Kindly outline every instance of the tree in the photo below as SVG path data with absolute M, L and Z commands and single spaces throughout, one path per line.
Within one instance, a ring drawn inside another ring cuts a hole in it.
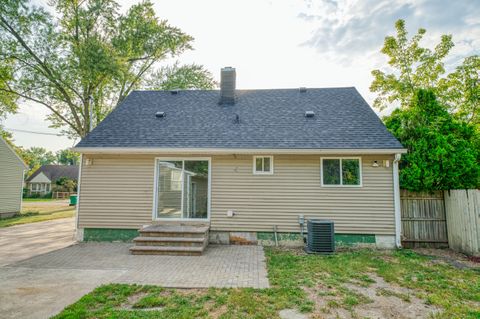
M 372 70 L 374 79 L 370 87 L 371 91 L 379 94 L 374 101 L 374 107 L 382 110 L 391 105 L 397 103 L 401 107 L 409 107 L 417 89 L 432 90 L 443 104 L 447 106 L 450 112 L 463 120 L 471 121 L 476 124 L 480 123 L 477 113 L 480 108 L 479 89 L 480 56 L 467 57 L 455 71 L 445 77 L 444 61 L 454 44 L 451 35 L 443 35 L 440 41 L 433 50 L 421 47 L 420 43 L 427 30 L 421 29 L 409 40 L 404 20 L 398 20 L 395 25 L 397 34 L 393 36 L 387 36 L 381 52 L 389 57 L 388 63 L 394 72 L 388 73 L 378 70 Z
M 462 65 L 458 66 L 455 71 L 450 74 L 445 78 L 440 79 L 438 92 L 440 92 L 442 101 L 449 106 L 449 109 L 453 111 L 460 119 L 470 123 L 476 124 L 478 129 L 480 122 L 479 112 L 480 108 L 480 56 L 472 56 L 464 59 Z
M 211 78 L 211 74 L 201 66 L 193 64 L 187 65 L 180 65 L 177 63 L 171 66 L 164 67 L 155 72 L 146 83 L 146 88 L 154 90 L 169 90 L 178 89 L 213 88 L 216 83 Z
M 448 112 L 446 107 L 440 104 L 436 99 L 432 90 L 418 90 L 408 108 L 397 109 L 389 116 L 385 118 L 385 123 L 388 128 L 409 151 L 403 156 L 400 165 L 400 187 L 415 191 L 424 191 L 458 189 L 475 188 L 480 187 L 480 136 L 473 125 L 457 119 Z
M 0 6 L 0 114 L 15 111 L 18 101 L 25 100 L 39 103 L 51 111 L 49 119 L 54 127 L 60 128 L 71 137 L 84 137 L 90 130 L 91 123 L 94 127 L 134 89 L 145 87 L 148 79 L 159 72 L 164 75 L 162 79 L 167 85 L 157 81 L 155 87 L 174 86 L 181 88 L 212 88 L 214 84 L 211 74 L 199 65 L 187 65 L 158 71 L 158 64 L 165 59 L 175 57 L 192 48 L 192 37 L 156 17 L 152 3 L 147 1 L 134 5 L 124 14 L 118 13 L 119 5 L 113 0 L 86 0 L 82 1 L 52 0 L 48 3 L 56 13 L 54 17 L 41 8 L 30 6 L 27 0 L 3 0 Z
M 39 147 L 32 147 L 26 150 L 20 149 L 19 154 L 24 161 L 29 167 L 30 169 L 27 175 L 30 175 L 40 167 L 44 165 L 53 164 L 55 163 L 56 159 L 55 155 L 51 151 L 47 151 L 45 148 Z
M 57 179 L 55 183 L 58 187 L 57 186 L 57 190 L 63 191 L 72 192 L 77 190 L 77 182 L 67 177 L 61 177 Z
M 16 101 L 17 99 L 15 95 L 9 92 L 8 88 L 5 84 L 12 80 L 13 74 L 13 61 L 5 59 L 5 60 L 0 61 L 0 120 L 5 118 L 8 113 L 14 113 L 17 109 Z M 0 43 L 0 51 L 3 47 Z
M 58 164 L 67 165 L 77 165 L 79 164 L 80 154 L 69 149 L 65 149 L 56 152 L 56 161 Z
M 19 149 L 15 146 L 13 142 L 13 135 L 9 132 L 4 130 L 0 124 L 0 138 L 4 139 L 7 143 L 9 145 L 15 150 Z

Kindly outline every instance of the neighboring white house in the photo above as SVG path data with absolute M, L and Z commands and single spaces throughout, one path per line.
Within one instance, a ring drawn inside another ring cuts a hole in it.
M 30 192 L 35 193 L 47 193 L 51 191 L 51 185 L 52 181 L 42 172 L 40 172 L 40 173 L 28 181 L 28 187 Z
M 21 211 L 23 181 L 24 173 L 28 168 L 25 164 L 12 148 L 0 137 L 0 219 L 6 217 L 12 216 Z
M 31 194 L 34 193 L 38 193 L 43 195 L 48 193 L 52 191 L 54 187 L 57 180 L 62 177 L 66 177 L 72 180 L 77 181 L 78 177 L 78 165 L 43 165 L 30 176 L 26 181 L 26 186 Z

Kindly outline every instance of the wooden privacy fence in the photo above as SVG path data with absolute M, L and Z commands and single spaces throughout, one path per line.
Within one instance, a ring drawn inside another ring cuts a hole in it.
M 71 196 L 70 195 L 76 194 L 76 192 L 53 192 L 52 194 L 52 198 L 57 199 L 67 199 Z
M 452 249 L 471 255 L 480 256 L 480 190 L 470 189 L 472 190 L 451 190 L 445 192 L 445 202 L 449 244 Z
M 405 190 L 401 190 L 401 209 L 402 231 L 402 247 L 448 247 L 448 242 L 445 206 L 443 191 L 438 191 L 431 193 L 424 193 L 412 192 Z

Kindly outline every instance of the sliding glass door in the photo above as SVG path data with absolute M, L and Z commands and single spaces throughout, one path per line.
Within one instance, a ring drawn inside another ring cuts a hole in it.
M 209 159 L 190 159 L 180 160 L 158 159 L 156 163 L 156 196 L 155 219 L 208 219 L 209 215 L 209 171 L 210 167 L 209 163 Z

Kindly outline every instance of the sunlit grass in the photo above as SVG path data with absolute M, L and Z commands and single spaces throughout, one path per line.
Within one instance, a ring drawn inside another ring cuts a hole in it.
M 22 212 L 22 213 L 16 216 L 9 218 L 4 219 L 0 219 L 0 227 L 6 227 L 30 223 L 45 221 L 56 219 L 73 217 L 76 211 L 72 208 L 63 208 L 63 209 L 45 212 L 33 211 Z
M 408 250 L 392 252 L 391 253 L 367 250 L 344 252 L 329 256 L 305 255 L 298 251 L 267 248 L 266 252 L 270 283 L 272 287 L 268 289 L 241 288 L 237 289 L 169 289 L 153 286 L 113 284 L 101 286 L 68 307 L 54 318 L 278 318 L 280 309 L 293 308 L 306 313 L 318 312 L 306 291 L 320 285 L 324 289 L 318 291 L 317 296 L 335 297 L 326 303 L 326 307 L 332 309 L 342 308 L 353 314 L 357 306 L 372 302 L 369 298 L 347 288 L 346 285 L 352 282 L 359 286 L 367 287 L 374 282 L 368 275 L 374 273 L 390 283 L 409 288 L 427 304 L 432 304 L 439 308 L 436 318 L 480 318 L 480 273 L 475 270 L 460 270 L 444 264 L 432 263 L 430 257 L 421 256 Z M 410 302 L 410 296 L 387 290 L 379 290 L 378 294 L 385 296 L 394 296 L 406 302 Z

